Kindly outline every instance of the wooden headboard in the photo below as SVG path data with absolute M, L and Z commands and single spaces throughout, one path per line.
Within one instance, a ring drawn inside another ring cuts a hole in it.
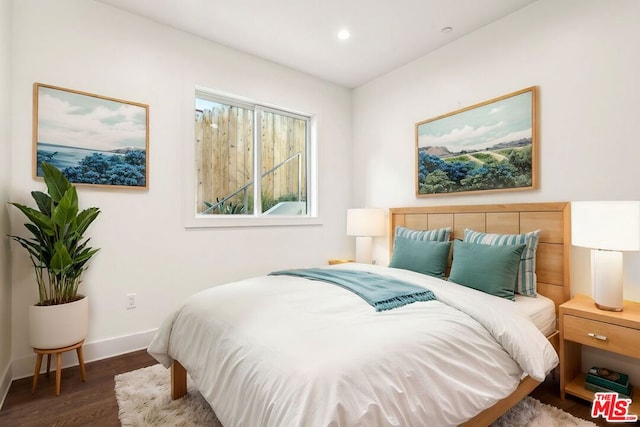
M 392 251 L 396 225 L 419 230 L 427 230 L 451 226 L 453 239 L 462 239 L 466 228 L 481 232 L 507 234 L 519 234 L 541 229 L 536 258 L 537 292 L 555 301 L 557 311 L 557 306 L 570 299 L 571 215 L 570 217 L 570 202 L 499 204 L 484 205 L 430 206 L 390 208 L 390 223 L 391 227 L 390 246 Z

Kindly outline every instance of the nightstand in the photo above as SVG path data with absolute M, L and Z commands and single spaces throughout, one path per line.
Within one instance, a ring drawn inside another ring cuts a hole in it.
M 587 346 L 597 348 L 614 353 L 640 359 L 640 303 L 625 301 L 622 312 L 603 311 L 595 307 L 593 298 L 583 295 L 578 296 L 559 306 L 560 342 L 560 376 L 561 398 L 565 398 L 566 393 L 591 401 L 594 399 L 594 393 L 584 389 L 585 374 L 581 371 L 581 346 Z M 636 415 L 640 414 L 640 400 L 636 397 L 630 408 L 630 412 Z
M 328 262 L 329 265 L 333 265 L 347 263 L 355 262 L 354 260 L 350 259 L 329 259 Z

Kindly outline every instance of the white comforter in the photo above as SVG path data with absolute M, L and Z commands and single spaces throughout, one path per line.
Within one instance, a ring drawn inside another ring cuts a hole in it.
M 424 286 L 436 293 L 437 301 L 419 302 L 389 311 L 378 312 L 354 294 L 335 285 L 286 276 L 265 276 L 211 288 L 196 294 L 166 320 L 149 347 L 149 353 L 168 368 L 173 358 L 180 361 L 225 427 L 244 426 L 438 426 L 459 425 L 514 391 L 524 373 L 540 381 L 558 362 L 556 353 L 545 338 L 530 321 L 513 310 L 513 302 L 490 296 L 477 291 L 409 271 L 361 264 L 345 264 L 332 267 L 367 270 Z

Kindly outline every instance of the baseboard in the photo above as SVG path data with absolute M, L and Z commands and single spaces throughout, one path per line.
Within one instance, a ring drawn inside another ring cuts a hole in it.
M 85 343 L 83 347 L 83 351 L 85 363 L 104 359 L 147 348 L 156 333 L 157 329 L 95 342 Z M 34 354 L 29 356 L 14 360 L 12 363 L 12 374 L 13 380 L 32 376 L 34 373 L 35 362 L 36 358 Z M 79 365 L 75 351 L 63 353 L 63 368 Z M 41 372 L 46 372 L 46 363 L 44 363 Z
M 5 370 L 4 375 L 0 379 L 0 409 L 2 409 L 5 400 L 12 382 L 12 364 L 13 363 L 9 362 Z

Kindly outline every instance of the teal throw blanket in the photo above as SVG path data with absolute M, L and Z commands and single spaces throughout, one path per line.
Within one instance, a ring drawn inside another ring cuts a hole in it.
M 388 310 L 399 307 L 418 301 L 428 301 L 437 299 L 431 290 L 397 279 L 363 271 L 336 269 L 310 268 L 306 269 L 296 269 L 276 271 L 268 275 L 286 275 L 327 282 L 340 286 L 358 295 L 378 311 Z

